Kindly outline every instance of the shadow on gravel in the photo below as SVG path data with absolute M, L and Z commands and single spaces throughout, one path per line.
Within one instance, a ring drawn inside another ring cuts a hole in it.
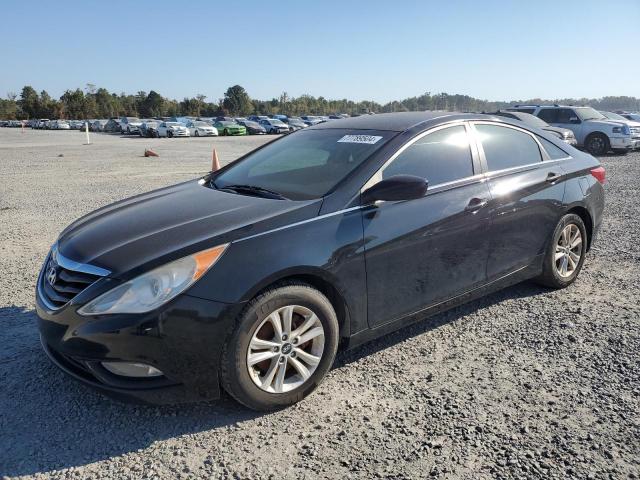
M 435 329 L 443 325 L 454 322 L 465 316 L 482 309 L 509 299 L 514 299 L 530 297 L 549 291 L 549 290 L 532 282 L 527 281 L 507 288 L 433 316 L 402 328 L 370 342 L 339 354 L 333 368 L 339 368 L 413 337 Z
M 41 350 L 38 338 L 35 311 L 14 307 L 0 308 L 0 343 L 3 347 L 0 351 L 0 476 L 28 475 L 84 465 L 146 448 L 154 442 L 208 430 L 232 428 L 237 423 L 261 416 L 227 399 L 205 404 L 170 407 L 153 407 L 119 403 L 98 393 L 68 377 L 52 365 Z M 527 283 L 523 283 L 419 322 L 352 350 L 339 354 L 334 368 L 339 368 L 410 338 L 454 321 L 477 310 L 508 299 L 528 297 L 544 292 L 543 288 Z
M 0 308 L 0 394 L 0 477 L 28 475 L 84 465 L 145 448 L 154 442 L 208 430 L 231 428 L 239 422 L 255 418 L 261 414 L 246 409 L 227 399 L 211 403 L 171 407 L 155 407 L 120 403 L 104 396 L 68 377 L 51 364 L 40 347 L 35 312 L 16 307 Z

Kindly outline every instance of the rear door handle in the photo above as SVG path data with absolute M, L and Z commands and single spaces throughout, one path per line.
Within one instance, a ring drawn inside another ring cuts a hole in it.
M 560 179 L 562 175 L 554 172 L 549 172 L 546 178 L 546 182 L 550 183 L 554 183 Z
M 484 198 L 473 197 L 469 202 L 465 208 L 465 211 L 468 211 L 474 213 L 476 212 L 483 207 L 488 203 L 488 199 Z

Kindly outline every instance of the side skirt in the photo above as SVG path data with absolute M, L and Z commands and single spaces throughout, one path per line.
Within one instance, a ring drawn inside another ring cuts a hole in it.
M 521 282 L 536 277 L 542 273 L 542 261 L 543 255 L 539 255 L 531 265 L 526 266 L 477 288 L 444 301 L 430 306 L 418 311 L 374 328 L 360 331 L 348 338 L 345 343 L 345 350 L 351 349 L 412 324 L 426 319 L 432 316 L 455 307 L 472 301 Z

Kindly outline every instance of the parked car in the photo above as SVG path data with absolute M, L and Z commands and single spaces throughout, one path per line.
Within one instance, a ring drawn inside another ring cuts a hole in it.
M 523 112 L 513 111 L 502 111 L 498 111 L 490 114 L 521 121 L 531 126 L 536 127 L 549 132 L 557 136 L 565 142 L 573 146 L 577 146 L 577 141 L 572 130 L 558 127 L 553 127 L 541 119 L 531 114 Z
M 634 121 L 627 118 L 621 115 L 612 112 L 604 111 L 599 112 L 609 119 L 617 122 L 626 123 L 629 127 L 630 132 L 634 143 L 634 149 L 640 149 L 640 121 Z
M 33 128 L 38 129 L 44 129 L 46 124 L 50 123 L 50 119 L 42 118 L 44 119 L 41 119 L 37 120 L 33 127 Z
M 245 135 L 247 134 L 245 126 L 239 124 L 234 121 L 216 121 L 213 125 L 217 130 L 219 134 L 226 136 L 231 135 Z
M 289 126 L 280 120 L 273 118 L 268 119 L 264 119 L 259 122 L 260 125 L 264 127 L 268 134 L 276 134 L 289 133 Z
M 179 122 L 163 122 L 159 124 L 157 131 L 158 138 L 165 137 L 169 138 L 178 137 L 189 137 L 190 135 L 189 131 L 185 125 Z
M 321 123 L 322 123 L 323 120 L 319 117 L 315 116 L 302 116 L 300 117 L 306 125 L 311 126 Z
M 187 122 L 186 126 L 189 130 L 191 136 L 199 137 L 202 136 L 218 136 L 218 131 L 215 127 L 204 121 L 191 120 Z
M 269 118 L 268 116 L 264 115 L 251 115 L 247 117 L 249 119 L 247 120 L 253 121 L 258 123 L 262 120 L 265 120 Z
M 619 111 L 615 113 L 617 113 L 629 120 L 636 121 L 640 122 L 640 113 L 632 113 L 621 111 Z
M 139 128 L 142 123 L 140 119 L 136 117 L 120 117 L 120 123 L 121 133 L 129 135 L 132 134 L 139 134 Z
M 575 281 L 597 236 L 603 215 L 605 171 L 597 159 L 572 147 L 551 134 L 508 119 L 481 115 L 410 112 L 366 116 L 312 127 L 270 143 L 209 175 L 115 203 L 77 221 L 62 231 L 43 264 L 35 289 L 38 324 L 44 350 L 56 365 L 79 380 L 108 393 L 158 404 L 218 398 L 223 389 L 242 404 L 257 410 L 272 410 L 296 403 L 315 390 L 333 364 L 338 348 L 351 348 L 433 314 L 530 278 L 552 288 L 566 288 Z
M 236 119 L 237 123 L 245 127 L 248 134 L 252 135 L 261 134 L 267 134 L 266 129 L 261 125 L 259 123 L 248 120 L 240 120 Z
M 103 130 L 104 132 L 113 133 L 121 133 L 122 129 L 121 128 L 121 124 L 119 119 L 118 119 L 113 118 L 108 120 L 106 124 L 104 125 Z
M 101 120 L 96 120 L 92 122 L 89 126 L 89 129 L 94 132 L 100 132 L 104 131 L 104 128 L 108 121 L 109 120 L 105 120 L 99 119 Z
M 57 130 L 70 130 L 71 128 L 68 122 L 64 120 L 56 120 L 52 122 L 51 122 L 49 126 L 50 129 Z
M 139 128 L 139 136 L 147 138 L 158 138 L 158 127 L 162 122 L 158 120 L 150 119 L 142 122 Z
M 567 128 L 573 131 L 577 141 L 577 145 L 584 148 L 593 155 L 602 155 L 612 150 L 618 153 L 625 153 L 633 149 L 635 144 L 628 126 L 624 123 L 611 121 L 594 109 L 590 107 L 562 106 L 558 105 L 550 106 L 525 106 L 517 105 L 506 110 L 513 111 L 521 111 L 533 114 L 555 127 Z
M 289 127 L 289 129 L 291 132 L 305 128 L 308 126 L 303 120 L 298 117 L 289 117 L 285 122 Z

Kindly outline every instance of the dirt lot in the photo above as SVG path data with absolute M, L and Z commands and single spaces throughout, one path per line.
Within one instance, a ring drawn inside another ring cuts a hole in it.
M 563 291 L 547 291 L 527 282 L 410 327 L 352 352 L 340 354 L 336 366 L 318 391 L 298 406 L 268 416 L 251 412 L 226 399 L 209 405 L 155 408 L 116 403 L 66 377 L 49 363 L 39 346 L 33 300 L 35 279 L 45 255 L 61 229 L 77 217 L 115 200 L 196 176 L 208 170 L 213 144 L 225 162 L 271 139 L 267 137 L 148 140 L 93 134 L 93 145 L 84 147 L 81 133 L 0 129 L 0 388 L 0 477 L 49 478 L 417 478 L 640 478 L 640 153 L 602 158 L 608 173 L 606 218 L 599 239 L 575 285 Z M 162 155 L 158 158 L 142 158 L 144 148 L 152 146 Z

